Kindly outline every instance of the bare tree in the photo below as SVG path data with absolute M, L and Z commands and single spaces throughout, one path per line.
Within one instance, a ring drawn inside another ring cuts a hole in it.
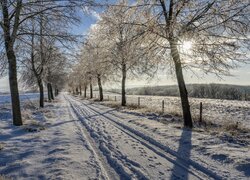
M 8 60 L 8 64 L 9 80 L 11 96 L 13 117 L 13 124 L 18 126 L 22 124 L 22 119 L 21 115 L 19 95 L 17 79 L 17 61 L 15 49 L 15 43 L 19 37 L 23 35 L 27 35 L 26 29 L 25 22 L 31 18 L 36 17 L 42 13 L 48 12 L 48 15 L 50 10 L 54 10 L 55 13 L 64 12 L 70 15 L 66 17 L 70 17 L 75 13 L 74 8 L 79 6 L 81 7 L 85 5 L 91 5 L 91 1 L 85 0 L 87 1 L 46 1 L 46 6 L 42 3 L 40 3 L 44 1 L 25 1 L 19 0 L 13 1 L 3 0 L 0 2 L 1 6 L 0 24 L 3 35 L 3 39 L 5 48 L 5 52 Z
M 107 50 L 109 53 L 106 63 L 109 63 L 116 71 L 120 71 L 121 81 L 121 105 L 124 106 L 126 105 L 126 82 L 129 72 L 132 76 L 140 67 L 146 67 L 150 63 L 143 59 L 147 59 L 145 47 L 141 42 L 142 36 L 145 32 L 141 27 L 133 25 L 136 20 L 135 12 L 135 8 L 128 8 L 128 1 L 120 1 L 116 6 L 112 6 L 107 9 L 101 16 L 99 32 L 104 35 L 102 40 L 105 41 Z M 148 68 L 144 68 L 145 71 Z
M 105 38 L 100 29 L 102 27 L 98 24 L 96 24 L 94 28 L 91 29 L 88 35 L 88 37 L 84 45 L 81 53 L 81 57 L 80 66 L 87 66 L 87 72 L 92 75 L 92 77 L 96 78 L 99 91 L 99 98 L 101 102 L 103 99 L 103 92 L 102 83 L 109 78 L 108 77 L 112 75 L 112 66 L 110 66 L 109 59 L 108 55 L 109 53 L 106 47 L 106 41 L 103 41 L 104 37 Z
M 144 22 L 138 22 L 135 26 L 146 26 L 151 35 L 155 37 L 152 41 L 153 46 L 158 46 L 159 51 L 164 52 L 163 57 L 174 69 L 178 84 L 181 100 L 185 127 L 191 127 L 193 126 L 188 97 L 183 72 L 183 68 L 187 69 L 194 68 L 202 69 L 206 73 L 214 73 L 217 75 L 225 75 L 229 74 L 229 70 L 236 67 L 239 62 L 245 62 L 249 58 L 246 52 L 249 47 L 249 2 L 243 0 L 235 1 L 213 0 L 198 1 L 176 0 L 156 0 L 154 1 L 138 1 L 136 5 L 141 14 L 144 18 Z
M 18 30 L 20 21 L 20 15 L 22 7 L 22 2 L 21 0 L 17 0 L 14 7 L 12 6 L 13 9 L 15 13 L 13 15 L 11 8 L 8 7 L 12 5 L 6 0 L 2 0 L 0 3 L 1 3 L 2 14 L 2 18 L 0 22 L 0 24 L 3 30 L 6 54 L 8 59 L 9 71 L 9 80 L 11 96 L 12 108 L 13 120 L 13 124 L 17 126 L 23 125 L 22 124 L 22 120 L 20 108 L 20 104 L 18 86 L 17 80 L 16 57 L 14 49 L 14 45 L 16 40 Z
M 70 90 L 68 90 L 74 94 L 75 94 L 75 90 L 79 88 L 80 92 L 83 86 L 84 89 L 84 96 L 86 99 L 87 95 L 87 87 L 89 84 L 89 77 L 88 72 L 85 68 L 87 67 L 82 65 L 82 64 L 78 62 L 77 64 L 73 66 L 71 70 L 72 70 L 70 74 L 69 75 L 67 82 L 67 85 Z

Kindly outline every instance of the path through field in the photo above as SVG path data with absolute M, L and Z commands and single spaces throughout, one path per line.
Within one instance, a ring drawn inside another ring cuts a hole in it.
M 187 179 L 187 177 L 194 179 L 205 178 L 206 176 L 204 173 L 190 168 L 187 162 L 179 160 L 176 157 L 160 148 L 131 130 L 127 127 L 119 122 L 117 122 L 123 118 L 112 115 L 112 109 L 110 112 L 100 107 L 97 107 L 86 101 L 80 102 L 68 96 L 66 98 L 70 104 L 73 111 L 81 121 L 82 128 L 86 133 L 89 142 L 95 141 L 94 147 L 103 154 L 100 155 L 106 157 L 107 164 L 112 167 L 120 178 L 125 179 L 135 178 L 136 179 L 162 179 L 179 178 Z M 87 135 L 89 132 L 90 136 Z
M 10 116 L 5 115 L 11 112 L 8 108 L 0 108 L 1 128 L 0 134 L 2 150 L 0 150 L 0 174 L 9 177 L 16 179 L 109 179 L 207 179 L 244 179 L 250 176 L 248 170 L 249 166 L 248 159 L 243 159 L 249 155 L 248 144 L 235 145 L 225 150 L 222 150 L 226 143 L 215 138 L 201 133 L 163 124 L 145 117 L 118 111 L 116 109 L 107 107 L 81 98 L 72 96 L 67 94 L 59 95 L 59 100 L 53 104 L 48 105 L 42 110 L 35 110 L 31 112 L 33 119 L 39 120 L 43 130 L 32 132 L 27 132 L 27 125 L 21 128 L 13 128 L 11 125 Z M 229 151 L 234 155 L 238 162 L 230 161 L 231 157 Z M 234 152 L 238 152 L 238 158 Z
M 135 124 L 131 123 L 133 121 L 140 120 L 140 117 L 118 112 L 114 109 L 90 102 L 86 100 L 81 100 L 71 96 L 64 96 L 69 103 L 72 110 L 72 114 L 76 115 L 81 122 L 81 126 L 88 135 L 88 141 L 94 141 L 94 145 L 99 153 L 101 151 L 101 156 L 105 158 L 108 165 L 113 168 L 118 176 L 123 179 L 178 179 L 219 179 L 227 177 L 233 178 L 234 174 L 239 174 L 231 167 L 221 168 L 221 164 L 209 160 L 197 155 L 197 159 L 201 160 L 201 162 L 197 162 L 190 157 L 192 146 L 191 138 L 193 132 L 183 129 L 180 145 L 177 151 L 174 150 L 159 141 L 159 134 L 155 133 L 155 134 L 146 133 Z

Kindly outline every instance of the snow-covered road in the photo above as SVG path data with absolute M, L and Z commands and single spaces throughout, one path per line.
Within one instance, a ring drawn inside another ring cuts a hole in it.
M 199 172 L 189 169 L 187 162 L 177 162 L 174 156 L 166 152 L 148 141 L 144 140 L 143 138 L 122 125 L 113 120 L 111 114 L 108 112 L 95 107 L 87 102 L 80 102 L 67 96 L 67 99 L 70 103 L 73 110 L 77 115 L 81 121 L 83 126 L 87 129 L 91 136 L 90 142 L 93 138 L 97 146 L 102 153 L 102 155 L 106 157 L 107 163 L 114 169 L 121 179 L 165 179 L 176 178 L 185 179 L 188 177 L 192 179 L 198 179 L 206 177 Z
M 79 119 L 71 115 L 67 102 L 62 98 L 59 103 L 47 104 L 44 109 L 26 109 L 25 106 L 31 106 L 23 102 L 22 115 L 23 113 L 24 126 L 20 127 L 14 127 L 12 126 L 10 110 L 8 105 L 5 107 L 0 107 L 0 180 L 2 175 L 14 179 L 22 180 L 33 179 L 45 180 L 50 179 L 65 179 L 69 180 L 92 179 L 108 179 L 105 171 L 104 171 L 98 155 L 96 155 L 91 143 L 86 136 L 81 125 L 79 125 Z
M 180 124 L 173 123 L 165 124 L 140 115 L 122 111 L 66 94 L 62 94 L 52 103 L 46 103 L 45 109 L 36 109 L 27 102 L 23 102 L 23 106 L 22 112 L 25 125 L 22 127 L 13 127 L 11 124 L 11 112 L 9 104 L 0 107 L 0 180 L 2 175 L 15 179 L 96 179 L 100 180 L 127 179 L 228 179 L 246 179 L 250 177 L 250 160 L 249 139 L 245 141 L 228 140 L 226 136 L 207 133 L 196 129 L 190 130 L 181 128 Z M 38 131 L 30 131 L 30 128 L 38 129 Z
M 163 143 L 161 143 L 155 134 L 148 134 L 142 131 L 129 122 L 139 118 L 135 116 L 117 112 L 113 109 L 97 104 L 96 104 L 67 95 L 65 97 L 70 104 L 73 111 L 81 121 L 82 127 L 86 129 L 91 136 L 89 141 L 94 141 L 102 156 L 106 157 L 107 164 L 112 167 L 120 178 L 125 179 L 206 179 L 218 179 L 239 177 L 239 173 L 234 168 L 230 167 L 225 168 L 221 167 L 222 164 L 211 161 L 203 160 L 200 155 L 192 160 L 190 156 L 192 147 L 191 138 L 192 131 L 187 130 L 183 130 L 183 141 L 177 152 Z M 202 162 L 196 162 L 197 158 Z

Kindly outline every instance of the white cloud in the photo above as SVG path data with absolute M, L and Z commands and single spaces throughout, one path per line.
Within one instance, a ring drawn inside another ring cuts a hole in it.
M 96 19 L 96 20 L 100 20 L 101 18 L 100 14 L 93 10 L 91 10 L 90 13 L 90 15 Z
M 88 7 L 84 7 L 83 10 L 87 15 L 89 15 L 96 20 L 100 20 L 101 19 L 100 14 L 95 11 L 96 10 L 91 9 Z

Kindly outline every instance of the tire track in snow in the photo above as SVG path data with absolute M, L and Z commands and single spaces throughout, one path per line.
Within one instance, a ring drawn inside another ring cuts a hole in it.
M 96 117 L 98 115 L 109 121 L 115 126 L 119 129 L 133 138 L 139 141 L 145 146 L 153 151 L 157 154 L 163 157 L 172 163 L 179 166 L 184 169 L 198 178 L 208 178 L 208 177 L 216 179 L 222 179 L 222 177 L 221 177 L 215 173 L 195 162 L 191 160 L 187 160 L 179 156 L 176 152 L 162 144 L 154 140 L 153 138 L 146 136 L 140 132 L 137 131 L 120 122 L 119 122 L 108 116 L 112 116 L 114 115 L 110 113 L 104 114 L 105 113 L 100 113 L 98 107 L 94 106 L 90 103 L 85 103 L 81 102 L 78 100 L 74 99 L 74 101 L 78 102 L 85 106 L 86 107 L 95 114 Z M 176 162 L 176 157 L 178 157 L 178 159 L 182 161 L 180 162 Z M 119 117 L 115 116 L 116 120 Z
M 95 145 L 94 141 L 92 139 L 88 134 L 88 132 L 86 128 L 80 125 L 76 122 L 75 122 L 80 138 L 81 138 L 85 139 L 82 141 L 86 140 L 88 150 L 92 152 L 93 156 L 92 162 L 90 164 L 93 166 L 100 166 L 96 169 L 97 171 L 98 177 L 96 178 L 101 179 L 108 180 L 117 179 L 117 176 L 113 170 L 114 169 L 109 169 L 111 168 L 106 165 L 105 161 Z M 64 96 L 64 98 L 70 103 L 70 107 L 68 104 L 68 109 L 70 113 L 70 116 L 74 117 L 72 118 L 74 119 L 78 119 L 77 116 L 78 115 L 74 112 L 72 112 L 72 106 L 69 100 Z
M 139 170 L 137 168 L 131 167 L 126 166 L 126 163 L 134 164 L 136 164 L 136 162 L 134 162 L 125 158 L 124 159 L 125 162 L 122 162 L 122 163 L 117 160 L 117 156 L 124 156 L 120 154 L 115 154 L 117 153 L 111 150 L 110 151 L 110 147 L 108 143 L 106 143 L 104 139 L 101 139 L 102 136 L 99 136 L 99 137 L 100 139 L 97 138 L 98 136 L 93 130 L 85 121 L 83 118 L 83 116 L 87 115 L 86 112 L 81 109 L 81 107 L 75 105 L 68 99 L 70 102 L 72 108 L 75 113 L 89 132 L 91 137 L 94 139 L 99 141 L 100 142 L 96 142 L 99 146 L 99 148 L 100 150 L 107 159 L 108 162 L 110 166 L 114 168 L 114 169 L 120 177 L 119 179 L 129 180 L 130 179 L 143 179 L 147 180 L 148 178 Z M 129 171 L 130 168 L 131 172 L 127 172 Z
M 125 129 L 128 128 L 130 132 L 131 131 L 154 144 L 158 147 L 162 147 L 163 150 L 175 156 L 182 161 L 182 160 L 188 163 L 189 163 L 189 165 L 198 170 L 204 172 L 204 174 L 208 174 L 211 177 L 215 179 L 226 179 L 230 178 L 237 179 L 237 175 L 238 173 L 234 168 L 233 164 L 230 164 L 230 168 L 232 169 L 228 169 L 228 165 L 225 170 L 220 168 L 226 164 L 210 159 L 208 162 L 207 159 L 202 156 L 199 157 L 199 153 L 198 155 L 197 152 L 191 152 L 195 154 L 195 159 L 184 158 L 186 157 L 181 155 L 180 155 L 174 150 L 170 148 L 166 145 L 164 145 L 164 141 L 159 142 L 150 135 L 146 135 L 140 132 L 140 126 L 139 129 L 131 127 L 128 123 L 122 123 L 126 120 L 125 122 L 129 120 L 138 119 L 138 117 L 136 114 L 137 118 L 132 118 L 129 116 L 135 116 L 131 114 L 114 109 L 116 108 L 111 108 L 101 104 L 89 102 L 90 101 L 85 101 L 85 105 L 92 107 L 99 110 L 99 109 L 104 110 L 100 112 L 106 114 L 104 115 L 114 121 L 115 119 L 119 120 L 114 122 L 116 123 L 120 123 Z M 123 115 L 123 114 L 125 114 L 125 119 Z M 130 118 L 126 118 L 126 116 L 128 117 Z
M 146 176 L 138 167 L 140 167 L 140 164 L 130 159 L 120 151 L 115 150 L 114 145 L 113 147 L 109 141 L 110 137 L 109 133 L 102 130 L 97 126 L 99 125 L 95 126 L 95 124 L 97 124 L 101 122 L 97 122 L 93 124 L 95 127 L 91 126 L 90 132 L 91 131 L 95 128 L 96 128 L 98 134 L 104 139 L 100 145 L 100 150 L 106 154 L 109 161 L 114 167 L 118 172 L 120 175 L 121 173 L 121 179 L 128 179 L 135 178 L 132 176 L 136 176 L 137 179 L 148 179 Z M 91 116 L 92 112 L 87 109 L 80 109 L 80 110 L 85 117 Z M 132 174 L 127 173 L 126 170 L 126 169 L 130 169 L 132 173 Z M 115 166 L 119 166 L 118 170 Z M 109 126 L 110 126 L 110 124 L 106 124 Z M 90 121 L 93 120 L 92 118 Z M 120 161 L 122 162 L 117 162 Z
M 85 104 L 83 104 L 83 105 L 85 105 L 80 107 L 78 104 L 77 107 L 77 112 L 75 113 L 80 113 L 80 116 L 84 116 L 85 119 L 90 119 L 91 122 L 94 121 L 94 117 L 99 115 L 98 114 L 97 112 L 96 114 L 96 112 L 92 110 L 88 107 L 89 108 L 85 108 L 88 106 Z M 93 126 L 91 125 L 90 125 L 91 127 L 86 128 L 89 129 L 91 131 L 93 130 Z M 125 132 L 125 134 L 126 134 L 134 139 L 135 139 L 134 137 L 130 135 Z M 108 120 L 109 125 L 112 125 L 116 127 L 117 128 L 113 123 L 110 123 Z M 148 149 L 152 150 L 151 144 L 150 146 L 149 144 Z M 180 177 L 182 177 L 177 174 L 176 175 L 174 174 L 177 178 Z M 140 179 L 148 179 L 144 176 L 143 178 L 137 178 Z M 124 130 L 118 128 L 118 130 L 124 132 Z M 202 179 L 198 177 L 200 176 L 197 176 L 196 179 Z M 130 179 L 129 176 L 126 178 L 123 179 Z M 80 103 L 82 104 L 82 103 L 74 100 L 75 102 Z M 173 162 L 175 161 L 172 161 L 171 164 L 175 164 Z M 85 124 L 85 126 L 88 126 L 88 124 Z M 141 144 L 144 146 L 145 146 L 145 144 Z M 102 119 L 104 120 L 107 118 Z M 122 178 L 124 175 L 123 173 Z M 167 178 L 170 179 L 170 177 Z M 75 107 L 76 109 L 76 104 Z M 140 140 L 139 142 L 141 143 Z M 94 114 L 92 113 L 94 112 Z M 96 136 L 95 134 L 94 136 Z M 171 172 L 170 173 L 171 175 Z

